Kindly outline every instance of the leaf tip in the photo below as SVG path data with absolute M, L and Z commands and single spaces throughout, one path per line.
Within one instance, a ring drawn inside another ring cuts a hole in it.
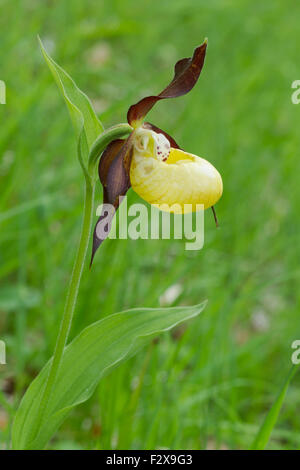
M 44 49 L 43 43 L 39 34 L 37 34 L 37 39 L 39 43 L 41 50 L 45 50 Z

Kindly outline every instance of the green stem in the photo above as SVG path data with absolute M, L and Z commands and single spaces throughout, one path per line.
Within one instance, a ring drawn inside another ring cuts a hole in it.
M 50 369 L 37 413 L 34 429 L 32 431 L 32 438 L 31 442 L 33 443 L 41 427 L 51 396 L 62 360 L 64 349 L 67 343 L 77 299 L 84 264 L 88 247 L 91 229 L 93 214 L 95 181 L 94 180 L 95 168 L 98 160 L 105 147 L 111 142 L 116 139 L 126 136 L 131 133 L 133 129 L 127 124 L 119 124 L 108 129 L 101 134 L 95 142 L 90 150 L 88 166 L 88 172 L 85 171 L 85 186 L 84 215 L 80 240 L 68 290 L 65 307 Z M 81 159 L 80 147 L 79 143 L 78 150 Z
M 57 376 L 62 359 L 64 349 L 66 345 L 70 329 L 72 323 L 73 315 L 77 299 L 80 282 L 89 242 L 93 215 L 94 195 L 94 186 L 87 180 L 85 186 L 84 213 L 81 235 L 78 249 L 71 277 L 67 295 L 65 307 L 56 344 L 53 358 L 50 370 L 42 397 L 36 420 L 34 436 L 35 437 L 40 428 Z

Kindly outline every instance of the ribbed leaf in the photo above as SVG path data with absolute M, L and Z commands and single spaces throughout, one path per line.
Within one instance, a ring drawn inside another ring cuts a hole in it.
M 92 394 L 100 379 L 117 365 L 132 355 L 155 335 L 167 330 L 184 321 L 193 318 L 204 309 L 206 301 L 198 305 L 190 307 L 161 308 L 155 309 L 146 308 L 142 309 L 134 309 L 112 315 L 101 320 L 91 325 L 81 332 L 65 349 L 62 362 L 54 388 L 52 397 L 37 436 L 33 440 L 29 440 L 36 419 L 38 406 L 49 370 L 51 359 L 46 365 L 28 389 L 17 412 L 13 427 L 13 449 L 43 449 L 73 407 L 87 400 Z
M 80 146 L 80 162 L 85 170 L 87 166 L 87 158 L 92 145 L 98 136 L 102 133 L 104 129 L 95 112 L 89 99 L 77 86 L 73 80 L 49 55 L 46 51 L 40 39 L 39 39 L 41 50 L 49 68 L 67 105 L 75 131 L 77 140 Z

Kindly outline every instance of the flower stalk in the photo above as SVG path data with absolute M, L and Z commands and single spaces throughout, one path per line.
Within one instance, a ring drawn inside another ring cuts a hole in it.
M 47 409 L 59 370 L 63 355 L 64 349 L 66 345 L 71 327 L 83 270 L 91 234 L 91 229 L 93 218 L 95 183 L 95 178 L 94 174 L 96 165 L 103 151 L 109 143 L 115 139 L 123 137 L 129 134 L 132 130 L 131 126 L 127 124 L 119 124 L 108 129 L 99 136 L 92 147 L 89 156 L 89 172 L 85 176 L 85 183 L 84 206 L 83 219 L 81 233 L 68 289 L 64 311 L 60 326 L 50 370 L 39 406 L 35 428 L 33 431 L 32 440 L 34 440 L 37 436 Z

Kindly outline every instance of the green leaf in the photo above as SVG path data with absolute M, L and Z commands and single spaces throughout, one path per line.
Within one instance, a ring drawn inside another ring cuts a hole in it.
M 43 55 L 67 105 L 75 131 L 78 144 L 80 147 L 81 156 L 79 155 L 80 162 L 85 172 L 87 168 L 87 158 L 92 145 L 98 136 L 102 133 L 104 129 L 95 112 L 89 99 L 77 86 L 71 77 L 48 55 L 40 39 L 38 37 Z
M 257 434 L 251 447 L 251 450 L 264 450 L 267 445 L 278 418 L 287 390 L 291 381 L 297 370 L 297 366 L 294 365 L 291 369 L 276 399 L 268 413 Z
M 51 359 L 31 384 L 23 398 L 15 418 L 12 435 L 14 449 L 42 449 L 64 420 L 71 409 L 77 405 L 86 401 L 92 394 L 100 379 L 123 361 L 134 354 L 154 336 L 198 315 L 204 309 L 206 301 L 196 306 L 150 309 L 152 308 L 134 309 L 111 315 L 91 325 L 82 331 L 65 349 L 60 369 L 53 390 L 54 390 L 37 436 L 32 440 L 30 440 L 36 419 L 38 407 L 51 363 Z

